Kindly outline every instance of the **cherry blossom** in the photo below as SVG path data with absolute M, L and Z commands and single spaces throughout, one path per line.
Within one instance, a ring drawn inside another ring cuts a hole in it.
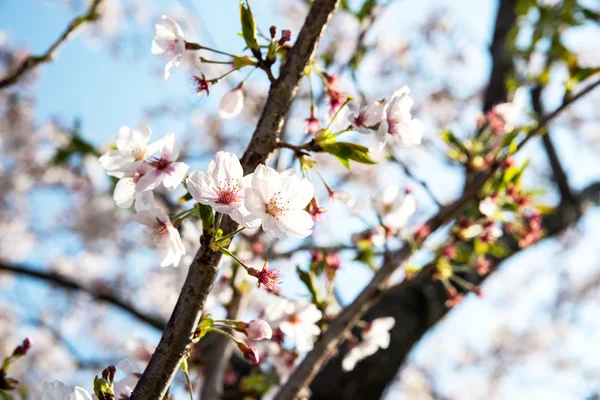
M 383 120 L 382 120 L 377 133 L 382 148 L 386 143 L 393 145 L 408 146 L 420 144 L 423 135 L 424 127 L 421 121 L 417 119 L 413 119 L 411 115 L 411 109 L 415 101 L 409 96 L 410 90 L 407 86 L 404 86 L 395 92 L 390 100 L 385 107 Z
M 185 50 L 185 45 L 184 34 L 178 23 L 164 15 L 162 17 L 163 24 L 156 24 L 156 35 L 152 43 L 151 52 L 162 60 L 167 62 L 165 69 L 164 79 L 167 80 L 170 75 L 170 69 L 174 66 L 179 66 Z
M 147 226 L 140 233 L 138 237 L 138 241 L 141 246 L 148 249 L 156 249 L 161 259 L 161 267 L 174 266 L 178 266 L 180 259 L 186 252 L 181 240 L 178 230 L 174 228 L 168 216 L 161 210 L 157 208 L 149 210 L 143 210 L 133 215 L 132 218 Z
M 136 187 L 138 180 L 153 169 L 148 164 L 142 161 L 137 161 L 132 164 L 121 169 L 123 176 L 116 184 L 113 194 L 113 198 L 117 206 L 123 208 L 129 208 L 133 203 L 134 199 L 136 199 L 136 207 L 137 209 L 137 204 L 144 201 L 142 197 L 148 195 L 152 196 L 151 192 L 137 192 Z
M 392 317 L 384 317 L 373 320 L 363 332 L 361 343 L 351 349 L 345 356 L 342 362 L 342 368 L 346 371 L 353 370 L 357 362 L 376 353 L 380 347 L 382 349 L 388 349 L 390 342 L 390 335 L 389 331 L 395 326 L 395 319 Z
M 388 228 L 396 231 L 404 227 L 409 219 L 415 212 L 417 208 L 416 199 L 409 189 L 404 189 L 405 195 L 401 196 L 401 188 L 396 185 L 388 185 L 374 198 L 373 205 L 375 210 L 381 218 L 383 225 Z
M 151 130 L 147 123 L 141 120 L 136 129 L 132 129 L 126 126 L 122 126 L 117 133 L 116 142 L 117 150 L 113 150 L 106 153 L 99 158 L 100 165 L 106 170 L 109 175 L 122 178 L 134 168 L 134 165 L 139 165 L 138 161 L 144 161 L 159 151 L 161 144 L 161 140 L 148 145 L 151 135 Z
M 151 158 L 147 163 L 152 169 L 146 172 L 138 181 L 136 185 L 136 190 L 141 191 L 152 190 L 162 183 L 168 190 L 175 190 L 183 180 L 186 174 L 189 169 L 188 165 L 182 162 L 175 162 L 179 156 L 179 149 L 174 137 L 174 133 L 170 132 L 162 141 L 160 151 L 160 157 Z
M 495 105 L 492 109 L 493 113 L 501 118 L 503 123 L 503 129 L 505 133 L 511 132 L 515 127 L 515 126 L 522 117 L 527 94 L 525 88 L 520 88 L 515 91 L 512 101 Z
M 76 386 L 75 387 L 66 385 L 58 380 L 54 380 L 52 383 L 44 382 L 42 388 L 42 400 L 92 400 L 92 396 L 84 389 L 80 387 Z
M 309 213 L 304 210 L 314 195 L 314 188 L 311 182 L 306 179 L 300 179 L 297 175 L 281 174 L 274 169 L 260 164 L 252 175 L 251 187 L 246 189 L 244 206 L 247 212 L 241 223 L 250 228 L 261 224 L 264 231 L 282 240 L 286 235 L 295 238 L 303 238 L 311 234 L 314 223 Z
M 382 121 L 384 114 L 385 103 L 381 101 L 375 101 L 370 104 L 361 106 L 357 113 L 350 115 L 348 119 L 354 128 L 359 132 L 365 134 L 371 133 L 371 129 Z
M 499 209 L 498 205 L 497 205 L 495 200 L 490 195 L 483 200 L 479 203 L 479 210 L 481 213 L 489 218 L 493 218 L 497 213 Z
M 140 361 L 129 359 L 125 359 L 117 362 L 117 369 L 128 376 L 114 383 L 114 391 L 117 399 L 124 398 L 129 398 L 145 368 L 145 367 Z
M 272 329 L 266 321 L 262 320 L 251 320 L 247 325 L 245 331 L 246 335 L 249 339 L 254 341 L 258 341 L 266 339 L 271 339 L 272 335 Z
M 252 179 L 251 175 L 244 177 L 241 165 L 237 157 L 231 153 L 221 151 L 216 153 L 213 159 L 208 166 L 207 173 L 201 172 L 193 172 L 186 181 L 188 189 L 193 198 L 199 203 L 213 207 L 217 213 L 231 214 L 241 207 L 244 199 L 245 189 L 249 187 Z
M 221 118 L 226 119 L 231 119 L 235 117 L 242 111 L 244 104 L 244 96 L 241 85 L 236 88 L 226 93 L 221 99 L 219 105 L 218 111 Z
M 281 302 L 272 304 L 266 309 L 266 315 L 270 320 L 279 321 L 279 328 L 287 338 L 290 338 L 295 341 L 295 349 L 299 352 L 306 352 L 312 350 L 315 337 L 320 334 L 320 328 L 315 324 L 323 317 L 321 312 L 313 303 L 299 302 L 294 302 L 287 300 L 282 300 Z

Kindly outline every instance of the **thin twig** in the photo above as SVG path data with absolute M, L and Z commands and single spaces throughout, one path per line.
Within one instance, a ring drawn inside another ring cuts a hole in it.
M 402 161 L 397 158 L 392 154 L 390 156 L 390 161 L 397 163 L 403 170 L 405 174 L 412 180 L 418 183 L 422 187 L 432 200 L 440 209 L 443 205 L 437 198 L 429 186 L 425 181 L 413 174 L 407 165 Z
M 32 71 L 42 64 L 53 60 L 56 52 L 60 46 L 68 40 L 69 36 L 85 23 L 91 21 L 96 21 L 99 17 L 97 10 L 102 1 L 103 0 L 94 0 L 90 5 L 86 13 L 73 19 L 63 33 L 48 49 L 45 53 L 37 56 L 31 55 L 27 56 L 15 70 L 9 75 L 0 80 L 0 90 L 12 85 L 16 83 L 25 74 Z
M 85 286 L 76 281 L 53 272 L 40 271 L 29 267 L 18 265 L 12 265 L 0 262 L 0 271 L 4 271 L 29 277 L 45 281 L 66 289 L 85 292 L 95 299 L 100 301 L 104 301 L 118 308 L 144 323 L 161 330 L 165 327 L 166 321 L 156 316 L 148 315 L 114 294 L 90 287 Z

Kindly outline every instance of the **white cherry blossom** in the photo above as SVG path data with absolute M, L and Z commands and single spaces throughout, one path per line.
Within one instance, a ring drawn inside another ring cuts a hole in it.
M 75 387 L 67 385 L 55 379 L 52 383 L 48 382 L 44 382 L 42 388 L 42 400 L 92 400 L 92 396 L 83 388 L 76 386 Z
M 384 116 L 377 133 L 382 148 L 385 144 L 407 146 L 420 144 L 423 136 L 424 128 L 423 124 L 420 120 L 411 118 L 411 109 L 415 101 L 409 96 L 410 90 L 407 86 L 404 86 L 395 92 L 385 107 Z
M 161 210 L 157 208 L 149 210 L 143 210 L 133 215 L 131 218 L 147 226 L 140 232 L 138 239 L 139 244 L 144 248 L 156 250 L 161 260 L 161 267 L 174 266 L 178 266 L 180 259 L 186 252 L 181 240 L 179 232 L 172 224 L 168 216 Z
M 520 88 L 515 91 L 512 102 L 497 104 L 492 108 L 493 112 L 501 117 L 504 123 L 504 132 L 506 133 L 511 132 L 523 117 L 527 93 L 524 88 Z
M 146 172 L 138 181 L 136 185 L 136 190 L 139 191 L 153 190 L 162 183 L 168 189 L 172 191 L 176 189 L 185 177 L 189 169 L 188 165 L 182 162 L 175 162 L 179 156 L 179 149 L 174 137 L 174 133 L 171 132 L 161 141 L 160 156 L 155 158 L 150 159 L 147 163 L 152 169 Z
M 146 163 L 142 161 L 137 161 L 129 166 L 121 169 L 123 176 L 116 184 L 113 194 L 113 198 L 118 207 L 125 208 L 129 208 L 133 203 L 134 199 L 137 199 L 147 194 L 151 194 L 153 192 L 136 192 L 136 185 L 140 178 L 153 169 Z
M 380 347 L 382 349 L 388 349 L 390 342 L 390 335 L 389 331 L 395 326 L 395 319 L 392 317 L 384 317 L 373 320 L 363 332 L 361 343 L 351 349 L 345 356 L 342 362 L 342 368 L 346 371 L 353 370 L 357 362 L 376 353 Z
M 136 360 L 129 359 L 125 359 L 118 362 L 116 366 L 118 370 L 128 375 L 126 377 L 114 383 L 114 390 L 117 400 L 123 397 L 127 398 L 130 397 L 133 390 L 137 384 L 139 378 L 145 369 L 145 365 Z
M 161 144 L 161 140 L 148 145 L 151 135 L 151 130 L 147 123 L 141 120 L 136 129 L 132 129 L 126 126 L 122 126 L 117 133 L 116 138 L 116 142 L 117 150 L 113 150 L 106 153 L 99 158 L 100 165 L 106 170 L 109 175 L 120 178 L 125 176 L 127 172 L 130 172 L 134 165 L 139 161 L 145 161 L 159 151 Z
M 364 134 L 368 134 L 371 133 L 371 128 L 381 122 L 384 116 L 385 103 L 381 101 L 375 101 L 370 104 L 361 106 L 357 112 L 349 116 L 348 120 L 357 131 Z
M 374 198 L 373 203 L 374 208 L 380 217 L 383 223 L 386 227 L 394 230 L 398 230 L 404 227 L 411 216 L 416 212 L 417 206 L 415 197 L 409 190 L 405 189 L 402 197 L 402 190 L 398 185 L 388 185 Z
M 278 326 L 287 338 L 291 338 L 295 343 L 295 349 L 302 353 L 312 350 L 315 338 L 320 332 L 320 328 L 315 324 L 322 318 L 322 314 L 313 303 L 293 301 L 282 299 L 281 301 L 269 304 L 265 311 L 265 318 L 272 322 L 272 326 L 279 324 Z
M 274 169 L 260 164 L 252 175 L 251 186 L 245 189 L 244 208 L 241 212 L 243 219 L 236 221 L 251 229 L 261 224 L 264 231 L 282 240 L 286 235 L 295 238 L 302 238 L 311 234 L 314 223 L 309 213 L 304 210 L 314 195 L 314 188 L 311 182 L 306 179 L 300 179 L 297 175 L 281 174 Z
M 230 214 L 234 212 L 242 206 L 244 199 L 245 189 L 250 186 L 252 175 L 244 177 L 242 167 L 237 157 L 231 153 L 220 151 L 214 157 L 208 165 L 207 173 L 201 172 L 193 172 L 186 181 L 188 189 L 193 198 L 199 203 L 213 207 L 217 213 Z
M 481 213 L 489 218 L 494 218 L 497 213 L 498 213 L 499 209 L 498 205 L 497 205 L 495 200 L 491 197 L 489 196 L 484 199 L 485 200 L 480 201 L 479 206 L 479 210 Z
M 167 80 L 170 75 L 170 69 L 174 66 L 179 66 L 185 50 L 185 43 L 184 34 L 178 23 L 164 15 L 162 17 L 163 23 L 156 24 L 156 35 L 152 43 L 151 52 L 162 60 L 167 62 L 165 69 L 164 79 Z
M 235 117 L 242 111 L 244 104 L 244 95 L 241 86 L 226 93 L 221 99 L 219 105 L 218 111 L 221 118 L 226 119 L 231 119 Z

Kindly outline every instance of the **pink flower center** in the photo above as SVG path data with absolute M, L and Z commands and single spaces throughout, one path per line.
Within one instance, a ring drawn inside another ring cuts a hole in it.
M 272 216 L 276 219 L 280 216 L 284 215 L 287 210 L 284 203 L 281 198 L 281 193 L 277 191 L 270 200 L 268 204 L 266 204 L 266 212 Z
M 171 161 L 161 157 L 162 158 L 156 158 L 152 159 L 149 163 L 149 165 L 155 168 L 155 169 L 163 171 L 168 169 L 171 165 Z
M 161 219 L 156 218 L 157 222 L 157 224 L 154 229 L 154 233 L 153 231 L 154 236 L 157 241 L 161 241 L 166 237 L 169 235 L 169 229 L 167 225 L 163 222 L 159 220 Z
M 233 183 L 221 183 L 217 186 L 218 198 L 217 203 L 227 205 L 237 202 L 237 194 L 240 188 L 240 186 L 236 179 Z
M 354 118 L 354 122 L 355 126 L 360 127 L 364 127 L 365 121 L 365 117 L 364 112 L 360 112 L 358 116 Z

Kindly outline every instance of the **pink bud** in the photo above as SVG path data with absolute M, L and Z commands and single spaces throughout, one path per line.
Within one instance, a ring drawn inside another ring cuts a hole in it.
M 274 39 L 276 35 L 277 30 L 276 26 L 271 26 L 269 30 L 271 38 Z
M 243 352 L 244 358 L 253 364 L 256 365 L 260 363 L 260 359 L 258 354 L 256 350 L 254 348 L 247 346 L 245 343 L 241 342 L 238 344 L 238 348 Z
M 265 339 L 271 339 L 272 335 L 272 329 L 268 323 L 263 320 L 252 320 L 247 324 L 245 332 L 249 340 L 258 341 Z
M 22 344 L 16 347 L 13 352 L 13 356 L 16 357 L 25 356 L 30 349 L 32 345 L 31 339 L 27 337 L 23 340 Z

